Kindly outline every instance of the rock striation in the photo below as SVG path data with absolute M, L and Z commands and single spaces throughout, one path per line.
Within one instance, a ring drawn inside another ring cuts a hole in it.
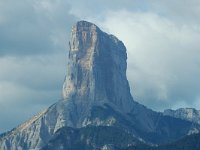
M 126 49 L 123 43 L 114 36 L 101 31 L 97 26 L 92 23 L 84 21 L 79 21 L 72 27 L 71 36 L 69 44 L 69 53 L 68 58 L 67 73 L 63 87 L 63 100 L 59 101 L 51 106 L 46 110 L 40 113 L 28 121 L 16 128 L 0 137 L 0 149 L 5 150 L 15 150 L 40 149 L 46 145 L 50 141 L 51 141 L 57 131 L 63 127 L 67 130 L 71 128 L 74 130 L 83 128 L 93 126 L 97 127 L 106 126 L 117 128 L 120 130 L 132 135 L 136 138 L 149 143 L 157 144 L 169 142 L 177 139 L 195 130 L 199 130 L 199 125 L 173 117 L 165 116 L 161 113 L 157 113 L 134 101 L 131 95 L 129 85 L 126 77 L 127 61 Z

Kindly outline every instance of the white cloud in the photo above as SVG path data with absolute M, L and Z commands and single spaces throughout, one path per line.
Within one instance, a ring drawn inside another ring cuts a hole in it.
M 153 108 L 161 110 L 168 107 L 179 107 L 178 103 L 192 103 L 191 106 L 196 107 L 193 103 L 200 94 L 199 93 L 200 88 L 198 86 L 200 82 L 197 77 L 200 76 L 200 59 L 198 58 L 200 43 L 199 45 L 200 37 L 200 26 L 187 24 L 178 24 L 172 20 L 154 13 L 145 12 L 141 13 L 138 13 L 126 11 L 116 12 L 112 12 L 108 14 L 104 22 L 101 24 L 106 30 L 120 38 L 126 45 L 128 52 L 128 77 L 132 87 L 132 92 L 136 100 Z

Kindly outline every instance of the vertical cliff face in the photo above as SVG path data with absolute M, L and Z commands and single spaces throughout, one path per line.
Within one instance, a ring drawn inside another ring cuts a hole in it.
M 131 96 L 128 82 L 126 78 L 126 69 L 127 65 L 126 61 L 127 57 L 126 53 L 126 49 L 123 43 L 116 38 L 115 36 L 107 34 L 103 32 L 95 25 L 88 22 L 83 21 L 79 22 L 72 28 L 71 37 L 69 44 L 70 49 L 69 52 L 69 58 L 67 74 L 66 79 L 63 86 L 63 95 L 66 100 L 72 98 L 77 101 L 79 100 L 82 101 L 84 100 L 90 102 L 98 102 L 105 101 L 110 102 L 120 107 L 125 110 L 130 109 L 128 108 L 133 101 Z
M 74 96 L 80 97 L 85 96 L 87 97 L 91 95 L 94 90 L 94 78 L 92 73 L 93 59 L 97 41 L 98 28 L 96 26 L 86 22 L 79 22 L 74 26 L 72 27 L 71 36 L 69 44 L 69 48 L 68 66 L 66 79 L 63 86 L 63 95 L 64 99 L 68 99 L 73 97 Z

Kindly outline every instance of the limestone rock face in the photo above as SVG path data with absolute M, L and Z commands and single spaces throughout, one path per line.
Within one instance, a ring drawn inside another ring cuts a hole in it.
M 107 34 L 103 32 L 95 25 L 89 22 L 81 21 L 76 24 L 72 29 L 71 35 L 71 39 L 69 43 L 70 50 L 69 51 L 69 56 L 68 69 L 66 78 L 65 82 L 63 86 L 63 93 L 64 99 L 69 99 L 74 98 L 75 101 L 81 100 L 85 103 L 100 102 L 104 101 L 110 102 L 116 105 L 121 107 L 122 110 L 130 111 L 130 107 L 133 100 L 130 91 L 129 85 L 126 76 L 126 69 L 127 65 L 126 61 L 127 57 L 126 53 L 126 49 L 123 43 L 116 38 L 115 36 Z
M 127 58 L 126 49 L 123 43 L 114 36 L 103 32 L 94 24 L 84 21 L 79 21 L 76 25 L 72 27 L 71 38 L 69 44 L 69 52 L 67 69 L 67 73 L 63 87 L 63 94 L 64 100 L 59 101 L 51 106 L 49 108 L 11 131 L 0 136 L 0 149 L 3 150 L 35 150 L 40 149 L 47 144 L 59 128 L 69 127 L 74 129 L 95 126 L 109 126 L 119 128 L 121 134 L 121 131 L 125 131 L 137 138 L 149 143 L 157 144 L 170 142 L 179 138 L 189 133 L 194 130 L 199 130 L 199 125 L 173 117 L 165 116 L 161 113 L 157 113 L 134 101 L 130 93 L 129 85 L 126 76 Z M 112 143 L 105 143 L 108 145 Z

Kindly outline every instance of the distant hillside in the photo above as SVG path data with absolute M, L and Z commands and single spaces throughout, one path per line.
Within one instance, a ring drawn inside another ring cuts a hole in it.
M 128 148 L 122 149 L 125 150 L 200 150 L 200 132 L 199 134 L 195 134 L 187 136 L 177 141 L 170 144 L 162 145 L 157 147 L 153 147 L 143 144 L 139 145 L 131 146 Z
M 180 108 L 176 110 L 168 109 L 167 109 L 162 113 L 167 116 L 171 116 L 177 118 L 179 118 L 185 120 L 194 122 L 200 124 L 200 110 L 197 110 L 193 108 Z

